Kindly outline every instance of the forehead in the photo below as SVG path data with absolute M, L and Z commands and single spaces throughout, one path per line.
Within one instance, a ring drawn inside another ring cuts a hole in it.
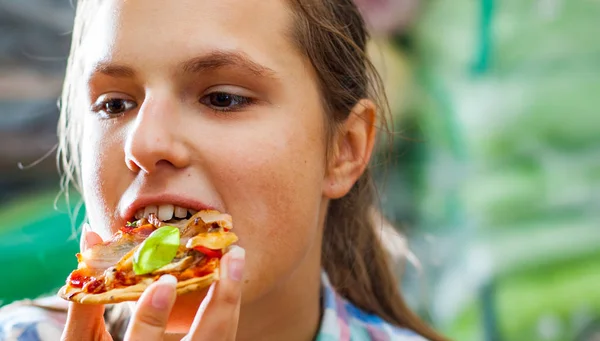
M 83 43 L 85 48 L 85 66 L 90 67 L 99 62 L 117 62 L 134 63 L 141 67 L 159 68 L 217 50 L 221 51 L 228 50 L 241 52 L 261 64 L 265 64 L 274 69 L 292 65 L 301 57 L 293 50 L 291 40 L 292 18 L 290 9 L 285 0 L 178 0 L 174 1 L 160 0 L 111 0 L 101 2 L 100 8 L 90 15 L 92 23 Z

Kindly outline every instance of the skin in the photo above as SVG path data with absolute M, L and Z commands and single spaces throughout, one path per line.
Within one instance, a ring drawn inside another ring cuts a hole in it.
M 105 1 L 91 19 L 91 30 L 84 46 L 84 77 L 87 112 L 77 113 L 83 121 L 82 168 L 84 195 L 92 232 L 85 232 L 83 248 L 107 238 L 125 223 L 122 213 L 138 198 L 169 195 L 197 201 L 233 216 L 235 229 L 247 257 L 225 257 L 222 272 L 235 271 L 244 275 L 240 282 L 227 276 L 215 284 L 206 298 L 204 293 L 181 296 L 175 301 L 168 283 L 154 284 L 138 302 L 127 335 L 132 339 L 155 340 L 165 338 L 179 339 L 190 330 L 187 338 L 194 340 L 311 340 L 317 332 L 320 316 L 320 263 L 322 230 L 329 200 L 344 196 L 364 171 L 373 147 L 375 107 L 370 100 L 361 100 L 329 141 L 326 135 L 326 120 L 313 67 L 288 37 L 293 23 L 286 1 L 236 0 L 183 0 L 168 4 L 157 0 L 130 0 L 126 1 Z M 71 304 L 64 340 L 108 338 L 103 329 L 102 307 Z M 165 298 L 165 309 L 152 309 L 153 296 Z M 229 93 L 225 100 L 214 92 Z

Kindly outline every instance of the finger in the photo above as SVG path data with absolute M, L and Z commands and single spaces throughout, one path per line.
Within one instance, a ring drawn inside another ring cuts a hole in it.
M 95 245 L 103 242 L 102 238 L 96 233 L 92 231 L 90 225 L 86 223 L 84 223 L 82 227 L 82 234 L 80 242 L 80 248 L 81 252 L 82 252 L 94 246 Z
M 139 340 L 146 341 L 163 339 L 169 315 L 176 298 L 176 287 L 177 279 L 171 275 L 164 275 L 156 282 L 147 288 L 138 301 L 134 314 L 125 335 L 125 340 Z
M 64 331 L 61 340 L 65 341 L 87 339 L 91 339 L 99 331 L 104 331 L 104 305 L 85 305 L 74 302 L 70 302 Z M 94 245 L 102 242 L 101 237 L 92 231 L 87 223 L 82 226 L 82 235 L 80 243 L 80 248 L 82 252 Z
M 104 314 L 104 305 L 86 305 L 73 302 L 70 302 L 65 326 L 61 340 L 66 341 L 92 340 L 99 332 L 103 332 L 105 329 L 103 314 Z
M 233 246 L 223 257 L 221 261 L 221 278 L 211 286 L 207 295 L 201 305 L 192 325 L 190 334 L 192 340 L 234 340 L 236 335 L 241 301 L 241 292 L 243 272 L 245 263 L 245 250 L 238 246 Z

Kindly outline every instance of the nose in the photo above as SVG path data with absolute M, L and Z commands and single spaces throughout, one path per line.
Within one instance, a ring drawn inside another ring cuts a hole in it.
M 184 168 L 189 165 L 190 159 L 189 151 L 184 142 L 184 138 L 178 132 L 178 103 L 163 96 L 163 98 L 155 97 L 147 97 L 140 108 L 130 130 L 127 133 L 125 148 L 125 161 L 129 169 L 136 173 L 141 171 L 149 174 L 155 172 L 159 166 L 164 167 Z

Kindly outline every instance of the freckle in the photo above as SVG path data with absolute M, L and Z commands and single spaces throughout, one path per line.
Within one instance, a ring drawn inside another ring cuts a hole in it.
M 244 282 L 245 284 L 249 283 L 249 281 L 247 278 Z

